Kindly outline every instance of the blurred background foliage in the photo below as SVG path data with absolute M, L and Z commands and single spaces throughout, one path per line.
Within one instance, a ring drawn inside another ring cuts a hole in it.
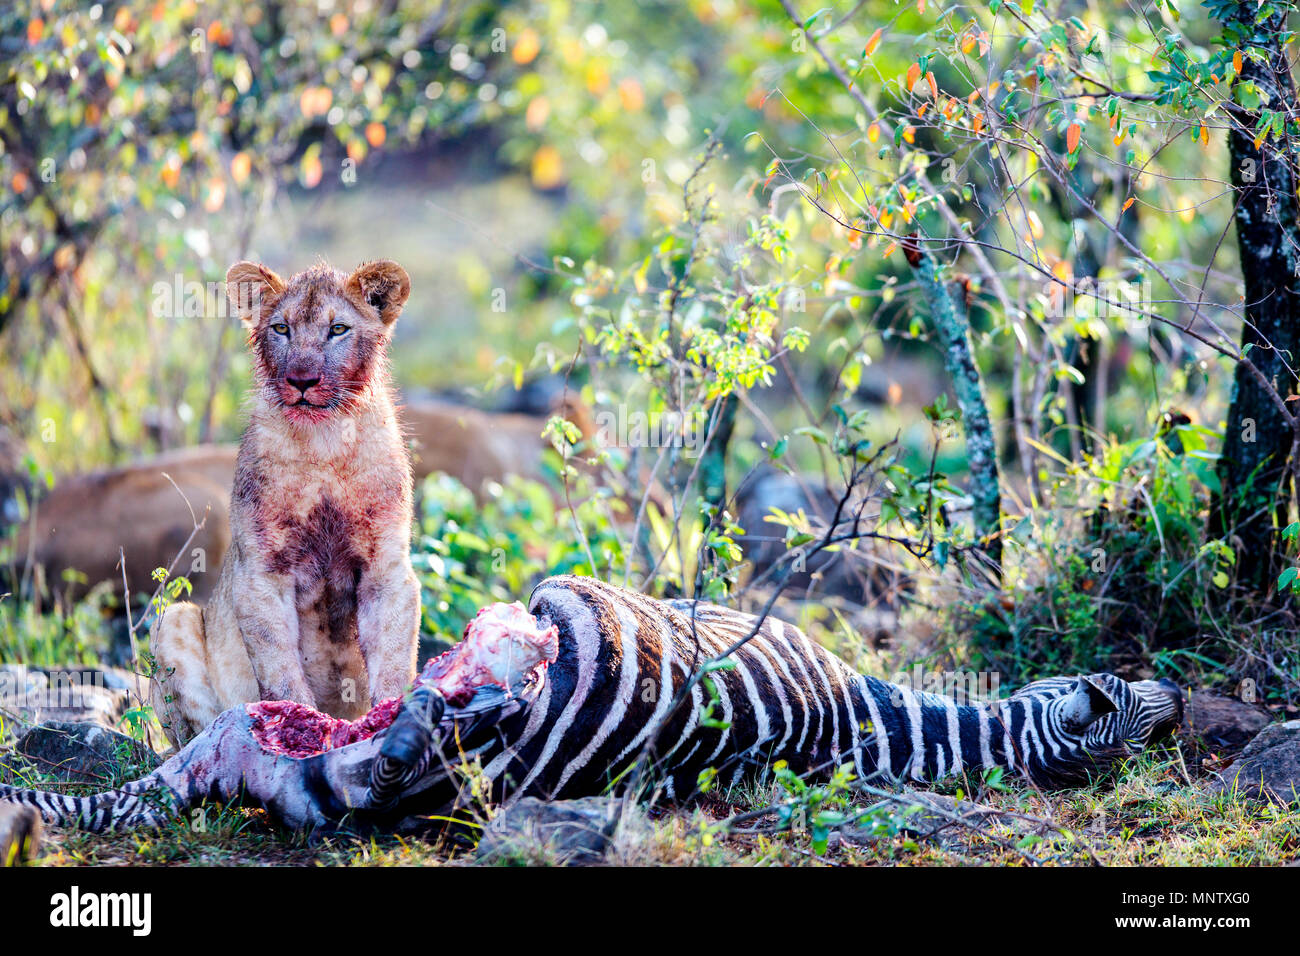
M 397 258 L 414 280 L 392 358 L 397 383 L 410 393 L 460 388 L 481 399 L 546 371 L 567 375 L 593 409 L 678 410 L 687 426 L 731 435 L 720 473 L 728 491 L 763 461 L 840 480 L 869 446 L 887 477 L 877 488 L 894 533 L 919 544 L 892 553 L 923 586 L 911 593 L 922 626 L 865 654 L 997 665 L 1015 678 L 1110 665 L 1228 682 L 1269 673 L 1276 694 L 1294 695 L 1296 661 L 1272 648 L 1240 651 L 1245 622 L 1220 616 L 1212 599 L 1232 574 L 1231 547 L 1202 535 L 1234 363 L 1174 327 L 1236 341 L 1240 293 L 1224 135 L 1204 118 L 1218 92 L 1181 88 L 1173 65 L 1193 60 L 1228 74 L 1233 54 L 1204 10 L 1095 2 L 952 5 L 874 0 L 795 10 L 776 0 L 481 2 L 369 0 L 266 3 L 24 0 L 0 13 L 0 339 L 5 353 L 0 418 L 39 466 L 61 476 L 200 441 L 236 439 L 250 371 L 237 323 L 225 314 L 220 282 L 230 262 L 254 257 L 287 274 L 322 258 L 344 269 L 366 258 Z M 726 595 L 737 588 L 734 511 L 688 460 L 654 473 L 673 499 L 670 507 L 588 508 L 576 521 L 541 487 L 511 482 L 483 503 L 440 478 L 426 487 L 417 542 L 429 633 L 454 633 L 484 600 L 518 597 L 544 572 L 627 573 L 656 591 Z M 1005 573 L 991 594 L 960 560 L 970 535 L 938 509 L 962 510 L 966 458 L 945 372 L 901 239 L 926 235 L 967 309 L 1004 467 Z M 1085 298 L 1054 310 L 1052 280 L 1136 282 L 1157 315 L 1107 314 Z M 841 608 L 813 605 L 789 611 L 839 643 Z M 642 489 L 652 462 L 612 449 L 608 463 Z M 204 287 L 201 304 L 186 315 L 189 282 Z M 664 513 L 694 529 L 664 532 Z

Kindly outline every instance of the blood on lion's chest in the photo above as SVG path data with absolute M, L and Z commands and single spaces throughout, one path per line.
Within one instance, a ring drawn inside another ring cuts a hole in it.
M 292 575 L 300 590 L 309 590 L 321 585 L 332 590 L 341 588 L 354 589 L 364 567 L 373 556 L 375 549 L 375 533 L 370 515 L 365 511 L 349 512 L 327 497 L 317 502 L 300 518 L 281 519 L 270 559 L 270 570 L 274 573 Z

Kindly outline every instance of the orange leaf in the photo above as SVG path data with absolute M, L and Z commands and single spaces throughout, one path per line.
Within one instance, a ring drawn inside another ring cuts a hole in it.
M 1242 73 L 1243 63 L 1243 56 L 1240 50 L 1234 51 L 1233 60 L 1232 60 L 1234 72 L 1238 74 Z
M 537 32 L 531 28 L 525 28 L 521 33 L 512 52 L 512 58 L 517 64 L 524 65 L 533 61 L 540 51 L 541 41 Z
M 982 131 L 984 124 L 984 117 L 982 113 L 980 114 L 976 114 L 973 121 L 973 129 L 976 134 L 978 134 Z
M 908 69 L 906 79 L 906 88 L 909 92 L 912 91 L 916 83 L 920 78 L 921 74 L 921 70 L 918 63 L 913 63 Z
M 915 141 L 915 127 L 908 125 L 903 132 L 903 140 L 912 145 Z
M 897 242 L 891 242 L 885 249 L 882 255 L 886 258 L 890 256 L 894 252 L 897 247 Z
M 208 181 L 208 190 L 207 197 L 204 203 L 204 208 L 209 212 L 217 212 L 223 207 L 226 191 L 226 187 L 224 181 L 215 177 Z
M 27 40 L 30 45 L 35 45 L 40 41 L 44 33 L 44 22 L 42 18 L 36 17 L 29 21 L 27 28 Z
M 1081 125 L 1078 123 L 1072 123 L 1068 126 L 1066 140 L 1068 153 L 1074 153 L 1079 145 L 1081 134 Z
M 874 52 L 881 40 L 883 32 L 883 28 L 877 28 L 870 37 L 867 42 L 864 49 L 864 55 L 870 57 Z
M 961 51 L 966 54 L 968 54 L 974 49 L 976 42 L 976 38 L 973 33 L 969 33 L 962 38 L 961 47 Z
M 1129 197 L 1124 203 L 1122 207 L 1121 212 L 1127 211 L 1127 209 L 1131 207 L 1135 201 L 1135 197 Z
M 937 83 L 933 72 L 926 72 L 926 79 L 931 91 L 931 95 L 936 98 L 938 94 L 937 87 Z
M 251 156 L 246 152 L 241 151 L 234 156 L 231 161 L 231 175 L 237 185 L 241 185 L 248 180 L 251 171 Z
M 926 0 L 917 0 L 916 6 L 918 14 L 924 14 L 926 7 Z
M 1200 129 L 1200 139 L 1203 146 L 1208 147 L 1209 143 L 1209 131 L 1207 126 L 1202 125 Z
M 386 128 L 382 123 L 376 122 L 370 122 L 365 128 L 365 133 L 366 139 L 372 147 L 377 148 L 381 147 L 384 143 L 386 139 Z

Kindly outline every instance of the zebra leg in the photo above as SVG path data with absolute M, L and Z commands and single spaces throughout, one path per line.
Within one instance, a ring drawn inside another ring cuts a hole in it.
M 264 782 L 267 758 L 253 740 L 250 729 L 251 720 L 241 707 L 223 713 L 211 726 L 153 773 L 117 789 L 87 796 L 71 796 L 0 784 L 0 799 L 36 808 L 48 824 L 64 827 L 78 827 L 93 832 L 160 827 L 205 799 L 233 801 L 243 794 L 246 774 Z

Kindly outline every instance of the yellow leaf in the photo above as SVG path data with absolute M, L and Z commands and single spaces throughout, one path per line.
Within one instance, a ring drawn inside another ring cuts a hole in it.
M 559 153 L 553 146 L 544 145 L 537 150 L 532 159 L 531 170 L 532 180 L 535 186 L 540 189 L 552 189 L 560 185 L 564 179 L 563 161 Z
M 909 144 L 913 144 L 915 141 L 915 126 L 906 126 L 903 132 L 903 140 Z
M 961 52 L 968 54 L 974 49 L 976 42 L 976 38 L 973 33 L 969 33 L 962 39 L 961 46 Z
M 1200 129 L 1200 139 L 1203 146 L 1208 148 L 1209 142 L 1209 131 L 1207 126 L 1202 125 Z
M 1027 217 L 1030 233 L 1033 240 L 1041 240 L 1045 234 L 1043 225 L 1040 218 L 1033 210 L 1028 212 Z
M 877 28 L 870 37 L 867 42 L 864 49 L 864 55 L 870 57 L 874 52 L 881 40 L 883 33 L 883 28 Z
M 880 133 L 880 126 L 878 122 L 874 122 L 869 125 L 867 132 L 867 135 L 870 142 L 874 143 L 878 141 Z
M 897 247 L 897 242 L 891 242 L 885 249 L 883 252 L 883 257 L 887 258 L 894 252 Z
M 317 151 L 315 154 L 309 152 L 303 158 L 300 164 L 300 176 L 302 184 L 308 189 L 313 188 L 319 184 L 323 175 L 323 166 Z

